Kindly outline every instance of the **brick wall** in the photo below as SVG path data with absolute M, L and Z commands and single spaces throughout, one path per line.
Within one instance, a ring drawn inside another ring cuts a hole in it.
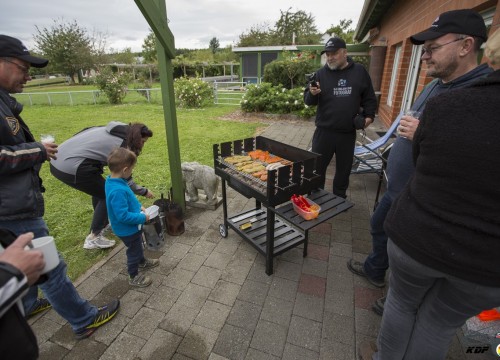
M 500 24 L 500 0 L 402 0 L 396 2 L 388 11 L 379 26 L 379 33 L 376 38 L 372 40 L 372 45 L 388 45 L 382 78 L 380 105 L 378 111 L 379 118 L 388 127 L 400 111 L 402 104 L 402 99 L 408 74 L 408 70 L 412 47 L 409 37 L 428 28 L 439 14 L 446 11 L 465 8 L 472 8 L 481 11 L 496 5 L 499 10 L 495 14 L 492 27 L 498 28 Z M 393 67 L 394 56 L 397 45 L 402 45 L 402 53 L 397 67 L 396 86 L 392 106 L 387 105 L 387 99 Z M 418 80 L 416 95 L 420 93 L 424 86 L 433 79 L 426 76 L 425 64 L 422 64 Z

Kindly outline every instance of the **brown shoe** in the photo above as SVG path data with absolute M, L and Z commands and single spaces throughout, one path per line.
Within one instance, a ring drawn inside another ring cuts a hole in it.
M 374 341 L 365 341 L 360 344 L 360 345 L 358 349 L 358 358 L 361 360 L 372 360 L 373 355 L 378 351 L 377 347 Z

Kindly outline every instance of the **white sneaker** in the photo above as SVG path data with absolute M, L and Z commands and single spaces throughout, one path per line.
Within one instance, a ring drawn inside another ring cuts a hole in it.
M 86 237 L 84 245 L 84 249 L 94 249 L 98 248 L 102 249 L 109 248 L 113 247 L 115 244 L 115 240 L 110 240 L 101 235 L 95 236 L 92 234 L 90 234 Z
M 111 226 L 111 225 L 109 222 L 105 227 L 100 233 L 100 235 L 105 236 L 110 232 L 112 233 L 113 232 Z
M 94 241 L 96 237 L 91 233 L 86 238 L 83 247 L 85 249 L 94 249 L 98 248 L 97 245 L 95 245 Z

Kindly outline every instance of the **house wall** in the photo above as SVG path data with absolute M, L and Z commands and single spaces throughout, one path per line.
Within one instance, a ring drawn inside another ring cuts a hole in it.
M 495 6 L 497 7 L 492 26 L 492 31 L 500 26 L 500 0 L 401 0 L 394 3 L 380 23 L 378 35 L 370 42 L 372 46 L 387 46 L 381 85 L 381 92 L 380 105 L 378 111 L 379 119 L 388 126 L 395 119 L 401 108 L 403 95 L 407 77 L 412 47 L 409 37 L 428 28 L 439 14 L 446 11 L 465 8 L 472 8 L 479 12 Z M 402 44 L 402 52 L 398 66 L 397 84 L 392 106 L 387 106 L 387 95 L 389 90 L 395 50 L 398 44 Z M 426 75 L 425 63 L 421 65 L 416 95 L 420 93 L 424 86 L 433 79 Z

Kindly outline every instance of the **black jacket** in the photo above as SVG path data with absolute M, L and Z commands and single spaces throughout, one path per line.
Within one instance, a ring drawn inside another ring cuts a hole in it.
M 320 85 L 321 93 L 315 96 L 310 93 L 308 86 L 305 90 L 304 95 L 304 101 L 306 105 L 317 105 L 317 112 L 315 125 L 318 127 L 338 132 L 354 132 L 353 118 L 358 114 L 360 108 L 363 109 L 362 116 L 375 118 L 377 102 L 370 76 L 363 66 L 348 59 L 348 64 L 346 68 L 339 70 L 331 70 L 327 64 L 315 73 L 315 79 Z
M 10 220 L 40 217 L 44 214 L 43 188 L 39 173 L 42 164 L 47 158 L 47 154 L 43 145 L 35 140 L 29 129 L 20 116 L 22 105 L 9 95 L 7 91 L 0 87 L 0 220 Z
M 25 360 L 38 358 L 38 346 L 36 338 L 31 328 L 27 322 L 22 311 L 22 306 L 21 299 L 26 293 L 29 287 L 25 275 L 16 268 L 6 263 L 0 262 L 0 359 L 16 359 Z
M 468 88 L 454 90 L 434 97 L 428 101 L 413 141 L 413 152 L 415 160 L 415 172 L 409 183 L 391 207 L 385 222 L 386 232 L 395 244 L 416 261 L 437 270 L 474 283 L 495 287 L 500 287 L 500 268 L 499 264 L 500 244 L 500 188 L 498 184 L 500 169 L 498 162 L 500 151 L 500 116 L 498 110 L 498 100 L 500 96 L 500 69 Z

